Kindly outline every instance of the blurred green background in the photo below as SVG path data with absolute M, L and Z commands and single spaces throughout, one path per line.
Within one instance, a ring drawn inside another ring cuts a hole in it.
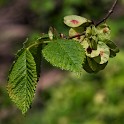
M 41 77 L 38 83 L 35 98 L 33 102 L 32 107 L 24 117 L 21 113 L 11 101 L 8 96 L 6 89 L 8 72 L 14 59 L 14 54 L 21 48 L 23 43 L 27 37 L 35 38 L 38 34 L 47 33 L 49 26 L 53 26 L 61 33 L 67 34 L 68 29 L 63 23 L 63 17 L 70 14 L 76 14 L 91 19 L 95 22 L 98 22 L 107 12 L 113 3 L 114 0 L 47 0 L 0 0 L 0 124 L 124 124 L 124 49 L 123 51 L 124 45 L 124 0 L 119 1 L 114 12 L 111 16 L 107 21 L 111 28 L 112 32 L 112 38 L 117 45 L 120 49 L 120 53 L 117 54 L 117 57 L 110 59 L 109 63 L 106 68 L 102 71 L 96 74 L 88 74 L 84 71 L 80 79 L 75 74 L 60 70 L 52 66 L 44 60 L 41 63 Z

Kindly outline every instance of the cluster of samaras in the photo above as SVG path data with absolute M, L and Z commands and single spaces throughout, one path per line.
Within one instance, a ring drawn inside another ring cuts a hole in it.
M 74 40 L 78 41 L 82 45 L 85 50 L 86 58 L 83 67 L 87 72 L 97 72 L 105 68 L 110 57 L 115 57 L 117 52 L 119 52 L 119 50 L 115 44 L 111 41 L 110 34 L 110 29 L 108 25 L 104 23 L 101 24 L 97 26 L 94 25 L 93 22 L 83 17 L 75 15 L 72 15 L 64 17 L 64 23 L 68 26 L 70 27 L 69 34 L 69 36 L 73 38 Z

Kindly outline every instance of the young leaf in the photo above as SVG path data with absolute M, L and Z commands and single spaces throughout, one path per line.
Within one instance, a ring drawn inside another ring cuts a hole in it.
M 50 40 L 56 39 L 60 38 L 60 36 L 56 29 L 52 27 L 50 27 L 48 33 Z
M 29 49 L 29 50 L 31 53 L 34 59 L 36 64 L 37 76 L 37 82 L 38 80 L 40 75 L 41 59 L 42 59 L 41 50 L 43 45 L 42 42 L 46 40 L 50 40 L 49 39 L 48 35 L 43 35 L 42 37 L 35 39 L 33 38 L 32 40 L 31 38 L 24 42 L 24 47 L 25 49 Z
M 83 17 L 75 15 L 71 15 L 69 16 L 65 16 L 64 18 L 64 22 L 67 26 L 72 27 L 78 27 L 85 23 L 89 22 L 90 24 L 91 22 L 91 21 Z
M 9 95 L 12 100 L 18 107 L 22 112 L 23 114 L 26 113 L 26 112 L 30 106 L 32 101 L 34 97 L 36 86 L 37 80 L 36 65 L 33 57 L 29 50 L 25 49 L 23 49 L 23 50 L 19 52 L 18 57 L 16 61 L 13 65 L 12 69 L 11 69 L 8 81 L 8 83 L 7 87 Z
M 53 35 L 54 37 L 53 33 L 53 29 L 54 28 L 50 27 L 48 33 L 50 40 L 53 40 Z
M 68 70 L 75 72 L 80 73 L 82 69 L 82 65 L 85 57 L 84 53 L 84 49 L 83 49 L 82 45 L 79 45 L 81 44 L 73 40 L 64 40 L 60 39 L 53 42 L 50 42 L 43 50 L 43 52 L 42 50 L 43 55 L 47 61 L 48 61 L 53 65 L 57 67 L 60 67 L 61 69 Z

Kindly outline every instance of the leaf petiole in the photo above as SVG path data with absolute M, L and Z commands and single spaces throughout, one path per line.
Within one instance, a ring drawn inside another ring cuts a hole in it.
M 26 48 L 28 50 L 33 47 L 41 44 L 45 44 L 50 42 L 52 41 L 46 41 L 36 42 L 35 40 L 34 44 L 33 44 Z

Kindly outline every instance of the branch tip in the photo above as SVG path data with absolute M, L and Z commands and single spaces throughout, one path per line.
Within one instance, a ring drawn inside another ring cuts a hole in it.
M 117 5 L 118 0 L 115 0 L 112 6 L 104 18 L 98 22 L 95 26 L 97 27 L 99 25 L 103 22 L 104 22 L 110 17 L 114 10 L 116 5 Z

